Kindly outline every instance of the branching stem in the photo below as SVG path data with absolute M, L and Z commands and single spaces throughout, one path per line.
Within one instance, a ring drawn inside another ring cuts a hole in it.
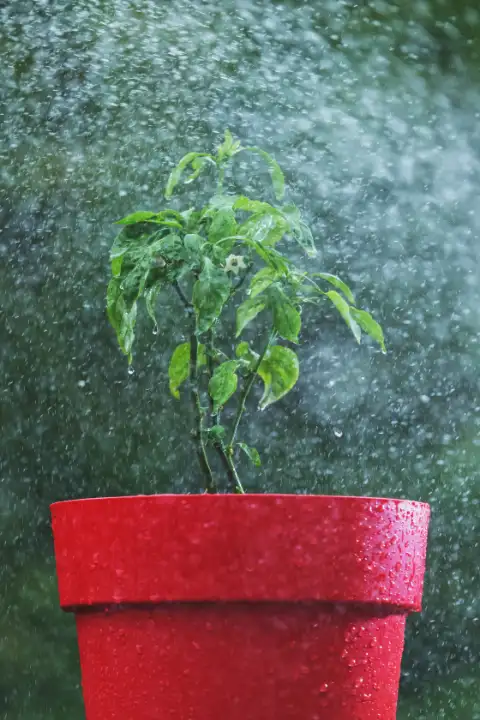
M 209 461 L 205 442 L 204 419 L 204 410 L 201 403 L 201 398 L 198 383 L 198 339 L 196 333 L 196 320 L 190 338 L 190 365 L 189 372 L 191 388 L 191 395 L 194 411 L 196 428 L 195 433 L 195 437 L 197 448 L 197 453 L 202 471 L 205 478 L 205 488 L 207 493 L 216 493 L 218 489 L 215 481 Z
M 244 490 L 234 463 L 232 456 L 228 454 L 225 446 L 221 439 L 217 438 L 214 442 L 214 448 L 227 474 L 231 486 L 236 492 L 244 494 Z M 214 330 L 210 329 L 207 335 L 206 345 L 207 363 L 208 376 L 211 378 L 214 372 L 213 361 L 215 351 L 214 342 Z M 214 402 L 210 396 L 210 408 L 215 426 L 220 426 L 220 411 L 214 412 Z
M 193 307 L 192 303 L 188 300 L 180 286 L 178 282 L 179 281 L 174 281 L 173 286 L 178 295 L 186 309 L 189 313 L 193 312 Z
M 275 331 L 271 331 L 269 338 L 253 369 L 248 377 L 241 395 L 230 439 L 226 449 L 228 455 L 233 455 L 233 449 L 241 419 L 246 408 L 246 401 L 251 390 L 260 366 L 270 346 L 276 337 Z

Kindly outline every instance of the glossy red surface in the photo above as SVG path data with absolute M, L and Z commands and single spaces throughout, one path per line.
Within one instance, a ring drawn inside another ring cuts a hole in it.
M 406 613 L 420 608 L 424 569 L 429 509 L 425 504 L 383 499 L 281 495 L 211 496 L 133 496 L 53 504 L 52 512 L 61 605 L 76 612 L 87 720 L 217 720 L 394 720 Z

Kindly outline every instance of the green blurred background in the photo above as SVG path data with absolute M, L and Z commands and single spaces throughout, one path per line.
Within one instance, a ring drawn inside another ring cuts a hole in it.
M 131 377 L 104 315 L 104 298 L 113 220 L 136 209 L 161 209 L 163 184 L 172 165 L 188 149 L 212 149 L 227 126 L 244 141 L 270 150 L 285 170 L 290 195 L 308 217 L 321 252 L 314 269 L 341 274 L 385 327 L 389 352 L 385 357 L 369 344 L 357 348 L 334 314 L 307 313 L 301 355 L 302 379 L 293 393 L 259 417 L 252 413 L 251 436 L 264 459 L 260 473 L 243 469 L 249 490 L 381 495 L 430 501 L 433 513 L 423 614 L 409 620 L 399 714 L 400 720 L 480 719 L 478 527 L 480 437 L 479 351 L 480 251 L 480 12 L 474 0 L 357 1 L 189 0 L 166 2 L 143 0 L 8 0 L 0 3 L 0 390 L 0 717 L 9 720 L 75 720 L 83 717 L 73 619 L 58 610 L 48 506 L 57 499 L 115 494 L 194 491 L 198 474 L 188 446 L 181 406 L 168 396 L 165 372 L 173 342 L 182 339 L 181 330 L 165 296 L 159 311 L 160 332 L 156 337 L 142 320 Z M 239 179 L 253 192 L 256 164 Z

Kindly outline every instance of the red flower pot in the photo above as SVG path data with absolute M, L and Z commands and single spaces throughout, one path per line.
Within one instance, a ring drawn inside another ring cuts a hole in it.
M 222 495 L 172 496 L 165 495 L 93 499 L 57 503 L 51 506 L 61 606 L 76 615 L 87 720 L 395 720 L 406 614 L 420 609 L 424 571 L 429 510 L 426 504 L 397 500 L 344 497 L 270 495 Z

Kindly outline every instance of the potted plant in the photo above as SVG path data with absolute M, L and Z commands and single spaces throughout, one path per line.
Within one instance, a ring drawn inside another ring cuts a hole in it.
M 111 276 L 107 293 L 107 312 L 121 348 L 131 364 L 138 302 L 142 301 L 156 328 L 158 294 L 169 286 L 189 339 L 172 349 L 168 375 L 171 393 L 191 408 L 192 438 L 203 482 L 197 495 L 164 495 L 105 498 L 60 502 L 51 506 L 61 606 L 76 615 L 87 720 L 215 720 L 394 720 L 406 615 L 420 609 L 429 511 L 427 504 L 378 498 L 247 494 L 237 465 L 240 454 L 259 466 L 259 453 L 241 440 L 243 415 L 257 384 L 264 390 L 258 405 L 262 412 L 289 392 L 298 379 L 299 363 L 295 350 L 301 329 L 301 309 L 307 304 L 328 303 L 337 310 L 359 343 L 362 330 L 385 351 L 382 329 L 369 313 L 356 307 L 351 289 L 335 275 L 299 269 L 281 249 L 296 241 L 309 258 L 316 254 L 312 234 L 294 205 L 282 203 L 285 176 L 273 158 L 259 148 L 245 148 L 228 133 L 216 153 L 189 152 L 170 174 L 165 193 L 167 200 L 184 177 L 187 183 L 217 173 L 216 191 L 202 207 L 137 212 L 117 222 L 122 228 L 111 249 Z M 277 204 L 228 192 L 227 174 L 233 159 L 248 151 L 259 154 L 269 167 Z M 228 333 L 231 306 L 235 306 L 234 352 Z M 268 319 L 268 331 L 251 334 L 252 323 Z

